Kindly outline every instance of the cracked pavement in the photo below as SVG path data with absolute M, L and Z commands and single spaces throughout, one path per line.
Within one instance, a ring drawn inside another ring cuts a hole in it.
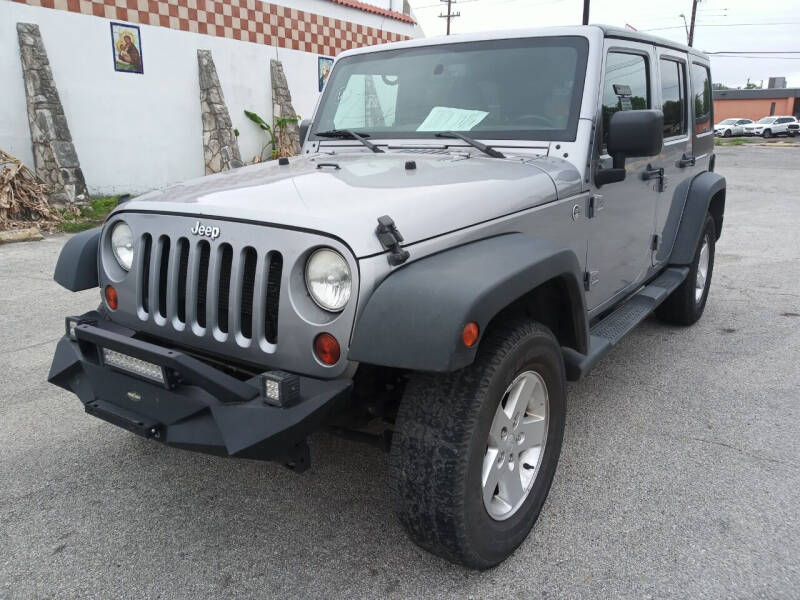
M 667 327 L 651 318 L 627 337 L 582 383 L 569 385 L 568 417 L 562 459 L 548 500 L 531 535 L 514 556 L 493 571 L 473 573 L 431 556 L 410 543 L 393 517 L 386 479 L 387 457 L 374 448 L 320 434 L 312 439 L 312 469 L 300 476 L 272 464 L 214 458 L 163 447 L 86 415 L 75 397 L 46 383 L 47 370 L 65 316 L 96 307 L 97 290 L 71 295 L 50 279 L 64 236 L 0 248 L 0 598 L 434 597 L 615 598 L 796 598 L 800 583 L 800 276 L 800 199 L 798 195 L 800 148 L 718 148 L 718 171 L 729 179 L 726 216 L 705 317 L 690 329 Z

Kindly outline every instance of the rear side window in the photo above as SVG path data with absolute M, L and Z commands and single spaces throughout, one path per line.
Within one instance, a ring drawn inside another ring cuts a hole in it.
M 686 107 L 686 82 L 684 64 L 673 60 L 661 59 L 660 64 L 662 100 L 662 111 L 664 115 L 664 137 L 668 138 L 685 134 L 687 130 Z
M 641 110 L 650 108 L 649 81 L 647 57 L 643 55 L 611 51 L 607 57 L 603 89 L 602 111 L 603 131 L 603 150 L 606 145 L 609 119 L 613 113 L 622 110 Z
M 710 130 L 712 106 L 712 99 L 710 77 L 708 68 L 702 65 L 696 63 L 692 65 L 692 83 L 694 99 L 695 129 L 695 133 L 702 133 Z

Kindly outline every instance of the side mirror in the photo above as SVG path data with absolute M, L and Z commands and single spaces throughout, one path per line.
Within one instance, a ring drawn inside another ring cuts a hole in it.
M 613 157 L 613 168 L 600 170 L 595 173 L 595 183 L 599 187 L 605 184 L 625 180 L 625 157 L 652 156 L 658 155 L 661 151 L 663 146 L 663 113 L 658 110 L 631 110 L 614 112 L 609 119 L 607 145 L 608 153 Z
M 302 146 L 305 142 L 311 123 L 310 119 L 305 119 L 300 122 L 299 127 L 300 145 Z

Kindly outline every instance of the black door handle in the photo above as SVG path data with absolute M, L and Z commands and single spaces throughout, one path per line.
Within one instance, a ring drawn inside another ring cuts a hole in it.
M 681 158 L 677 162 L 677 166 L 680 168 L 684 168 L 688 166 L 695 166 L 696 160 L 694 156 L 688 156 L 684 153 Z

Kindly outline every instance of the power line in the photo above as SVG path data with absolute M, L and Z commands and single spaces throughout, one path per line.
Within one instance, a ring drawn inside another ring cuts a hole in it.
M 751 26 L 772 26 L 795 25 L 800 24 L 800 22 L 783 22 L 779 23 L 750 23 L 718 24 L 706 24 L 698 23 L 695 27 L 728 27 Z M 667 30 L 682 29 L 685 27 L 681 26 L 662 27 L 642 30 L 643 31 L 658 31 Z
M 800 51 L 716 51 L 714 52 L 705 52 L 705 54 L 713 55 L 730 54 L 800 54 Z
M 714 58 L 739 58 L 758 59 L 781 60 L 800 60 L 800 57 L 775 56 L 753 55 L 715 55 Z

